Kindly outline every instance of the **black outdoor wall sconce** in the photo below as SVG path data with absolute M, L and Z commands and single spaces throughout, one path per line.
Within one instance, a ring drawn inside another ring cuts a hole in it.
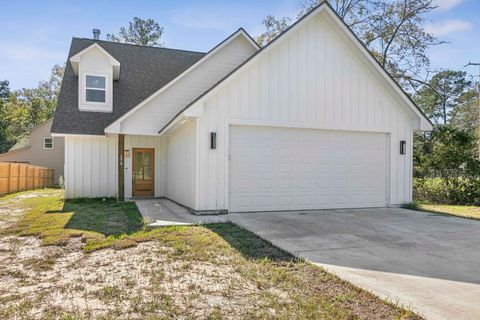
M 210 149 L 216 149 L 216 132 L 210 132 Z
M 400 154 L 405 155 L 406 153 L 406 141 L 402 140 L 401 142 L 400 140 Z

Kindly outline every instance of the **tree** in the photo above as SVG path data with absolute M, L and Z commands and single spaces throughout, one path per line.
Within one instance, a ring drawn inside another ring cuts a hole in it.
M 18 100 L 19 95 L 19 91 L 15 91 L 10 93 L 9 97 L 1 104 L 0 115 L 0 152 L 7 152 L 14 143 L 28 130 L 29 116 L 29 107 L 22 102 Z
M 362 24 L 366 22 L 370 8 L 370 0 L 330 0 L 329 2 L 342 19 L 346 22 L 349 27 L 355 29 L 359 29 Z M 266 31 L 256 38 L 257 42 L 262 46 L 267 44 L 282 32 L 289 27 L 291 20 L 289 17 L 276 18 L 272 15 L 268 15 L 262 22 L 265 27 Z M 296 18 L 299 19 L 305 15 L 322 1 L 320 0 L 302 0 L 300 4 L 300 10 Z
M 480 127 L 478 92 L 473 88 L 471 88 L 458 97 L 456 104 L 451 113 L 451 121 L 452 125 L 456 127 L 464 130 L 468 130 L 472 131 Z
M 7 80 L 2 80 L 4 81 L 0 81 L 0 102 L 1 104 L 1 100 L 5 99 L 9 96 L 10 92 L 9 85 L 9 81 Z
M 328 2 L 337 13 L 345 22 L 349 27 L 355 30 L 363 24 L 367 22 L 369 16 L 370 16 L 372 8 L 376 7 L 374 6 L 375 2 L 371 0 L 329 0 Z M 297 19 L 299 19 L 320 3 L 323 1 L 321 0 L 302 0 L 300 4 L 300 10 L 297 15 Z
M 389 71 L 397 80 L 402 80 L 407 76 L 417 74 L 429 66 L 430 60 L 425 51 L 430 47 L 444 42 L 438 40 L 424 29 L 425 16 L 437 7 L 432 4 L 433 0 L 396 0 L 394 1 L 376 1 L 374 5 L 374 13 L 368 18 L 368 22 L 361 37 L 365 44 L 374 55 L 383 67 Z
M 9 84 L 9 80 L 2 80 L 4 81 L 0 81 L 0 154 L 9 149 L 8 148 L 9 142 L 7 141 L 7 137 L 5 133 L 5 129 L 9 126 L 5 118 L 6 114 L 4 106 L 10 94 Z
M 396 0 L 392 1 L 382 0 L 329 0 L 329 2 L 339 15 L 363 42 L 383 67 L 389 71 L 392 76 L 404 86 L 412 84 L 404 78 L 421 73 L 430 63 L 426 50 L 431 46 L 441 44 L 433 35 L 425 31 L 424 26 L 425 15 L 437 7 L 432 4 L 432 0 Z M 258 37 L 264 46 L 288 26 L 288 18 L 277 19 L 269 15 L 263 22 L 267 30 Z M 303 0 L 300 4 L 300 9 L 297 19 L 305 14 L 322 1 L 318 0 Z
M 456 128 L 451 125 L 438 125 L 424 141 L 423 151 L 416 153 L 415 168 L 416 175 L 424 178 L 433 177 L 440 177 L 442 186 L 448 199 L 442 199 L 453 203 L 470 204 L 478 204 L 480 201 L 480 190 L 478 186 L 480 174 L 480 161 L 476 157 L 476 139 L 474 131 L 470 130 L 464 130 Z
M 146 46 L 151 46 L 162 47 L 163 43 L 160 41 L 163 34 L 163 27 L 160 27 L 159 24 L 152 19 L 142 19 L 134 16 L 133 21 L 129 22 L 129 28 L 121 27 L 118 34 L 107 34 L 107 40 L 117 42 L 141 45 Z
M 262 24 L 265 26 L 266 30 L 265 32 L 255 38 L 257 42 L 261 47 L 267 44 L 275 38 L 289 26 L 291 19 L 287 17 L 285 17 L 278 19 L 271 15 L 269 15 L 263 20 Z
M 447 124 L 448 121 L 461 97 L 471 85 L 471 82 L 466 78 L 467 74 L 464 71 L 444 70 L 435 74 L 430 80 L 426 82 L 418 80 L 412 80 L 422 85 L 415 95 L 414 98 L 417 103 L 429 117 L 438 123 L 439 119 L 443 124 Z
M 23 135 L 31 128 L 52 117 L 54 113 L 64 71 L 64 67 L 56 65 L 52 69 L 50 77 L 47 81 L 41 81 L 37 88 L 24 88 L 19 90 L 11 91 L 8 87 L 8 81 L 0 81 L 0 152 L 5 152 Z

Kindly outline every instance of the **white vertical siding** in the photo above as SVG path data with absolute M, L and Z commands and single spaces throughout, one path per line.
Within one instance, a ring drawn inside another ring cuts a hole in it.
M 194 208 L 195 202 L 195 171 L 196 129 L 195 122 L 191 121 L 184 124 L 168 135 L 166 147 L 166 158 L 168 170 L 167 175 L 167 181 L 166 196 L 171 199 L 188 207 Z
M 412 151 L 410 147 L 407 155 L 399 155 L 399 140 L 407 140 L 407 145 L 412 146 L 412 130 L 413 116 L 407 114 L 402 104 L 381 77 L 368 66 L 369 62 L 340 30 L 328 21 L 328 17 L 321 14 L 309 20 L 302 26 L 285 37 L 227 81 L 213 94 L 206 100 L 203 115 L 198 119 L 199 167 L 202 171 L 199 175 L 196 210 L 228 209 L 228 194 L 223 190 L 228 189 L 228 124 L 239 124 L 346 130 L 387 133 L 390 138 L 389 144 L 390 172 L 388 179 L 390 204 L 400 204 L 411 200 L 411 183 Z M 208 150 L 208 134 L 211 130 L 217 132 L 217 150 Z
M 166 124 L 181 110 L 232 70 L 253 54 L 256 50 L 248 40 L 244 36 L 240 35 L 234 39 L 178 81 L 164 91 L 137 111 L 121 122 L 121 132 L 127 133 L 155 135 Z
M 65 186 L 67 198 L 96 197 L 115 197 L 117 194 L 117 149 L 117 137 L 101 137 L 85 136 L 73 137 L 67 136 L 65 139 Z
M 132 197 L 132 170 L 133 148 L 150 148 L 154 149 L 155 173 L 154 191 L 157 198 L 165 195 L 166 173 L 165 146 L 165 137 L 151 136 L 125 135 L 125 150 L 130 150 L 130 157 L 125 158 L 125 198 L 129 198 Z

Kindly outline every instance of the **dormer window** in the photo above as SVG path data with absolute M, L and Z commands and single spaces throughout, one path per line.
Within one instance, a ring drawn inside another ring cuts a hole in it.
M 97 43 L 93 44 L 71 57 L 70 62 L 74 72 L 78 79 L 78 108 L 80 111 L 93 112 L 113 112 L 113 82 L 119 80 L 120 72 L 120 63 L 113 56 Z
M 106 103 L 106 76 L 90 75 L 85 75 L 85 101 L 88 103 Z

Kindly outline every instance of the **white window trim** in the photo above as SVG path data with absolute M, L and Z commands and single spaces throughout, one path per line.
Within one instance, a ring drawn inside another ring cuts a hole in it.
M 85 72 L 83 75 L 83 89 L 84 91 L 82 96 L 83 96 L 82 102 L 86 105 L 101 106 L 108 106 L 108 98 L 109 100 L 108 91 L 108 85 L 109 77 L 105 74 L 96 73 L 90 72 Z M 86 96 L 87 98 L 87 91 L 88 89 L 95 90 L 104 90 L 105 92 L 105 102 L 99 102 L 87 101 Z M 105 87 L 104 89 L 87 87 L 86 82 L 87 75 L 88 76 L 94 76 L 101 77 L 105 78 Z
M 54 141 L 53 137 L 44 137 L 43 140 L 43 149 L 46 150 L 53 150 L 54 148 Z M 51 148 L 46 148 L 45 143 L 46 143 L 46 139 L 51 139 L 51 146 L 52 144 Z

